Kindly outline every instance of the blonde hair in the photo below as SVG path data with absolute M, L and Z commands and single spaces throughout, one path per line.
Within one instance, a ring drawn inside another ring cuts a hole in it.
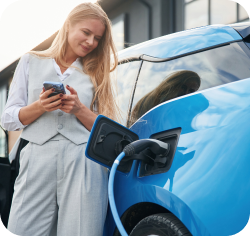
M 118 63 L 117 52 L 112 38 L 111 27 L 111 23 L 107 15 L 98 3 L 93 3 L 87 2 L 78 5 L 70 12 L 62 27 L 59 31 L 52 44 L 47 50 L 41 51 L 31 51 L 30 53 L 40 57 L 53 58 L 60 64 L 65 67 L 71 66 L 63 60 L 66 52 L 68 41 L 67 32 L 68 24 L 73 25 L 78 22 L 87 19 L 98 19 L 105 25 L 105 31 L 96 48 L 91 52 L 81 59 L 83 66 L 83 71 L 90 76 L 95 90 L 91 106 L 91 110 L 94 111 L 94 106 L 96 106 L 99 114 L 102 114 L 112 119 L 117 120 L 119 119 L 119 109 L 115 101 L 113 87 L 112 89 L 111 83 L 110 72 L 114 71 Z M 113 57 L 111 64 L 111 56 Z
M 199 89 L 201 81 L 198 74 L 192 71 L 186 70 L 179 70 L 181 71 L 174 72 L 164 78 L 164 79 L 158 86 L 143 97 L 140 99 L 134 107 L 132 111 L 130 120 L 126 121 L 128 126 L 132 125 L 135 121 L 148 111 L 159 104 L 177 97 L 180 96 L 179 93 L 182 86 L 184 84 L 188 81 L 192 80 L 197 82 L 198 87 Z

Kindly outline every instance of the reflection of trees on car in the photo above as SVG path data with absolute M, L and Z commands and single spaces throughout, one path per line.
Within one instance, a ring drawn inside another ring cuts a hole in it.
M 201 82 L 200 78 L 198 74 L 192 71 L 186 70 L 177 71 L 172 73 L 165 78 L 157 87 L 140 99 L 134 107 L 131 114 L 130 125 L 131 125 L 139 118 L 148 111 L 159 104 L 177 97 L 192 93 L 198 90 L 200 86 Z

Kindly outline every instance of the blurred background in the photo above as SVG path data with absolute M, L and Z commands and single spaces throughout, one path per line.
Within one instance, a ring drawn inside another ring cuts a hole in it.
M 229 0 L 103 0 L 99 2 L 109 17 L 112 22 L 114 40 L 118 51 L 131 46 L 154 38 L 192 28 L 214 24 L 228 24 L 249 21 L 248 13 L 238 4 Z M 71 9 L 83 1 L 75 0 L 68 1 L 62 0 L 1 0 L 0 5 L 0 30 L 1 34 L 0 41 L 0 117 L 6 103 L 9 87 L 18 61 L 23 54 L 31 49 L 40 50 L 46 49 L 50 46 L 58 31 Z M 6 142 L 5 134 L 0 128 L 0 156 L 4 156 L 12 147 L 21 131 L 14 131 L 8 133 L 9 148 Z M 12 4 L 6 4 L 7 1 Z
M 229 24 L 239 22 L 249 21 L 247 12 L 237 3 L 227 0 L 130 0 L 104 0 L 101 4 L 113 23 L 113 33 L 118 51 L 124 48 L 150 39 L 188 29 L 213 24 Z

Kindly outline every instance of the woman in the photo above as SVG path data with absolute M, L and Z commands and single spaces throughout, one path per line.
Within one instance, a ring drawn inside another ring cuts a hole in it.
M 68 16 L 63 26 L 48 50 L 40 52 L 31 52 L 22 57 L 16 70 L 9 95 L 5 110 L 2 117 L 2 125 L 8 130 L 16 130 L 24 128 L 21 137 L 29 141 L 28 145 L 20 153 L 20 171 L 15 183 L 14 193 L 8 226 L 9 231 L 19 235 L 26 236 L 66 235 L 99 236 L 103 235 L 103 229 L 107 207 L 107 173 L 106 169 L 85 157 L 85 149 L 90 131 L 98 113 L 108 116 L 112 119 L 116 119 L 116 106 L 111 88 L 110 73 L 117 65 L 116 52 L 112 38 L 110 21 L 105 13 L 97 3 L 83 3 L 74 8 Z M 67 90 L 67 94 L 48 97 L 54 90 L 43 90 L 43 81 L 62 82 Z M 112 66 L 110 60 L 111 52 L 114 56 L 114 62 Z

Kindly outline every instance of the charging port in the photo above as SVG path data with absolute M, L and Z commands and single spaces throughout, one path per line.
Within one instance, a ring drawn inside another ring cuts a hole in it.
M 181 128 L 177 128 L 169 130 L 160 133 L 154 134 L 149 138 L 152 139 L 156 139 L 166 143 L 170 143 L 170 149 L 169 153 L 166 158 L 158 155 L 156 155 L 148 149 L 145 150 L 139 154 L 145 156 L 149 157 L 154 160 L 153 164 L 150 164 L 143 161 L 141 162 L 139 174 L 140 177 L 157 174 L 163 173 L 167 172 L 170 168 L 172 164 L 173 160 L 176 150 L 180 134 L 181 134 Z

